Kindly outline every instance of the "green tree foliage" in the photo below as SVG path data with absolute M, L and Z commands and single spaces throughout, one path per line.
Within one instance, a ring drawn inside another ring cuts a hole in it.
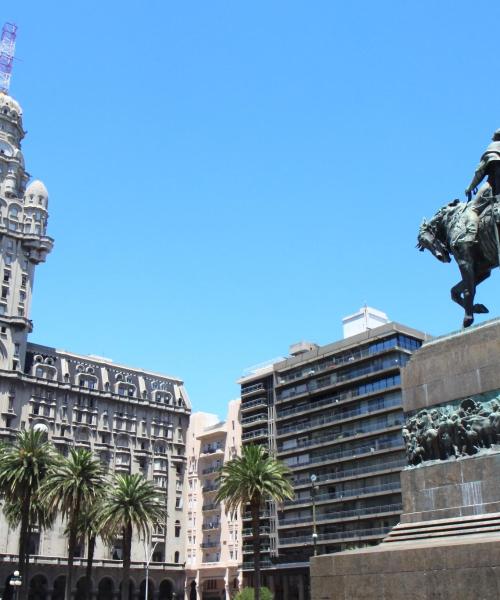
M 123 543 L 123 562 L 121 600 L 129 600 L 131 550 L 132 535 L 135 530 L 140 537 L 146 539 L 150 528 L 157 522 L 164 522 L 166 518 L 165 501 L 164 497 L 156 492 L 152 484 L 140 475 L 116 475 L 112 486 L 105 498 L 102 508 L 98 512 L 100 526 L 108 537 L 122 537 Z
M 66 600 L 70 600 L 72 587 L 74 554 L 76 549 L 78 538 L 79 520 L 85 508 L 93 506 L 98 498 L 102 495 L 105 479 L 100 463 L 89 450 L 80 448 L 71 449 L 67 458 L 62 457 L 48 472 L 44 482 L 40 488 L 40 492 L 45 501 L 52 510 L 59 511 L 68 524 L 68 559 L 65 594 Z
M 255 593 L 253 588 L 247 587 L 241 590 L 235 597 L 234 600 L 255 600 Z M 273 600 L 273 596 L 270 590 L 266 587 L 261 587 L 260 592 L 260 596 L 261 600 Z
M 48 472 L 57 462 L 57 456 L 51 443 L 47 442 L 45 431 L 29 429 L 18 433 L 14 443 L 0 445 L 0 497 L 4 504 L 4 513 L 11 525 L 20 525 L 19 548 L 19 563 L 18 567 L 23 583 L 20 592 L 21 598 L 27 597 L 27 589 L 26 580 L 29 557 L 29 538 L 31 529 L 35 525 L 42 527 L 49 527 L 54 515 L 44 503 L 40 493 L 41 486 Z
M 285 465 L 268 455 L 267 451 L 260 445 L 243 446 L 242 455 L 224 464 L 218 479 L 220 486 L 215 501 L 224 502 L 226 511 L 236 510 L 250 503 L 252 523 L 254 571 L 255 600 L 264 600 L 260 594 L 260 510 L 267 499 L 279 502 L 292 498 L 294 494 L 292 485 L 288 479 L 289 471 Z

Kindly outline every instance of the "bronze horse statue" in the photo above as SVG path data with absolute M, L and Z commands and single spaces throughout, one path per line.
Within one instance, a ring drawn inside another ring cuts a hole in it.
M 491 270 L 499 265 L 500 248 L 499 244 L 500 196 L 493 196 L 489 188 L 476 196 L 473 201 L 467 203 L 455 200 L 439 210 L 429 222 L 424 219 L 419 231 L 417 247 L 420 251 L 429 250 L 440 262 L 449 263 L 452 255 L 460 269 L 461 280 L 451 288 L 451 298 L 463 308 L 465 312 L 463 327 L 469 327 L 474 322 L 474 313 L 489 313 L 488 309 L 482 304 L 474 304 L 476 287 L 490 276 Z

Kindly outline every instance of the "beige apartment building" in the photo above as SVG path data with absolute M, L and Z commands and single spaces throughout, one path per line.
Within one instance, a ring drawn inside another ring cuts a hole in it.
M 199 412 L 191 415 L 187 441 L 187 518 L 186 541 L 186 600 L 228 600 L 234 596 L 241 584 L 241 571 L 238 566 L 242 562 L 241 518 L 238 512 L 227 514 L 222 505 L 214 501 L 218 489 L 217 476 L 223 464 L 237 455 L 241 446 L 240 401 L 234 400 L 229 403 L 227 419 L 221 422 L 215 415 Z
M 64 456 L 70 447 L 88 448 L 94 452 L 109 473 L 141 473 L 153 482 L 164 497 L 168 515 L 166 522 L 156 524 L 148 542 L 134 538 L 132 553 L 132 600 L 145 597 L 146 567 L 149 558 L 149 600 L 167 600 L 184 597 L 186 466 L 186 437 L 191 407 L 182 380 L 142 369 L 127 367 L 98 356 L 87 356 L 27 342 L 31 331 L 30 308 L 35 270 L 52 250 L 53 240 L 47 234 L 48 194 L 43 182 L 35 181 L 30 184 L 21 149 L 21 141 L 24 136 L 21 107 L 14 99 L 0 92 L 0 441 L 13 440 L 18 431 L 30 428 L 42 429 Z M 63 600 L 68 541 L 64 535 L 65 524 L 59 522 L 49 531 L 33 530 L 30 545 L 30 567 L 28 584 L 31 598 L 38 600 Z M 114 600 L 118 597 L 122 566 L 122 542 L 117 538 L 110 546 L 100 543 L 96 549 L 92 589 L 95 600 Z M 0 513 L 0 597 L 10 600 L 13 588 L 8 583 L 17 564 L 18 532 L 9 528 Z M 74 600 L 80 599 L 83 585 L 85 547 L 83 543 L 77 550 Z

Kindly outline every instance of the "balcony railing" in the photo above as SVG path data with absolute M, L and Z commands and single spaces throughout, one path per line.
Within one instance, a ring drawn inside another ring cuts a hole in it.
M 248 410 L 258 406 L 267 406 L 267 399 L 264 397 L 260 397 L 262 398 L 257 398 L 248 402 L 245 402 L 241 404 L 241 411 L 243 412 L 246 410 Z
M 261 413 L 257 415 L 253 415 L 249 417 L 243 417 L 241 421 L 242 425 L 248 425 L 254 422 L 263 421 L 267 421 L 268 417 L 267 413 Z
M 253 535 L 252 529 L 251 527 L 247 527 L 242 529 L 242 536 L 245 537 L 252 537 Z M 268 526 L 260 526 L 259 530 L 261 535 L 265 535 L 270 533 L 270 527 Z
M 328 376 L 310 380 L 297 386 L 283 389 L 277 393 L 276 402 L 282 402 L 303 394 L 308 393 L 362 377 L 391 369 L 395 369 L 404 366 L 410 357 L 399 353 L 392 357 L 388 357 L 377 363 L 367 365 L 364 367 L 360 367 L 341 373 L 334 373 Z
M 258 391 L 265 391 L 265 388 L 263 383 L 259 383 L 249 386 L 242 387 L 241 392 L 241 396 L 243 397 L 247 395 L 252 394 Z
M 205 475 L 211 474 L 216 472 L 220 471 L 221 467 L 221 465 L 218 465 L 214 466 L 208 467 L 202 470 L 202 474 Z
M 385 442 L 380 442 L 356 447 L 351 449 L 334 451 L 311 457 L 307 460 L 296 464 L 289 464 L 290 469 L 302 468 L 312 464 L 350 457 L 358 457 L 371 454 L 381 450 L 392 448 L 398 448 L 403 449 L 403 445 L 401 440 L 398 439 Z
M 202 489 L 203 492 L 207 492 L 206 493 L 215 491 L 219 489 L 219 485 L 205 485 Z
M 302 441 L 298 440 L 296 445 L 286 448 L 282 447 L 278 447 L 278 453 L 282 454 L 293 452 L 299 449 L 305 448 L 330 442 L 342 442 L 346 438 L 373 432 L 381 431 L 402 425 L 402 418 L 400 419 L 396 419 L 392 422 L 385 422 L 381 419 L 376 421 L 371 424 L 364 424 L 361 422 L 355 427 L 341 431 L 342 432 L 327 434 L 306 440 Z
M 337 520 L 367 516 L 372 516 L 377 514 L 390 513 L 400 513 L 402 510 L 402 504 L 400 503 L 344 511 L 329 512 L 316 515 L 316 521 L 319 522 L 331 520 Z M 312 523 L 312 517 L 311 515 L 307 517 L 302 517 L 284 518 L 279 521 L 279 526 L 296 525 L 302 524 L 310 526 Z
M 259 518 L 269 518 L 270 514 L 268 510 L 264 510 L 259 512 Z M 245 512 L 243 515 L 243 519 L 246 520 L 248 520 L 252 518 L 251 513 L 249 512 Z
M 372 407 L 368 407 L 364 409 L 360 408 L 343 412 L 339 412 L 335 414 L 308 420 L 305 422 L 293 425 L 284 426 L 280 428 L 277 433 L 277 436 L 283 436 L 290 433 L 295 433 L 305 431 L 309 431 L 310 429 L 333 423 L 337 423 L 353 417 L 369 414 L 389 408 L 396 407 L 401 407 L 401 398 L 392 398 L 394 399 L 379 402 Z
M 219 529 L 220 527 L 220 522 L 218 521 L 212 521 L 214 522 L 210 522 L 204 523 L 202 525 L 202 529 L 205 530 L 212 530 Z
M 257 430 L 244 433 L 242 436 L 242 440 L 244 441 L 261 437 L 267 437 L 268 435 L 268 429 L 266 428 L 262 428 Z
M 220 546 L 220 541 L 211 541 L 209 542 L 203 542 L 201 543 L 201 547 L 205 549 L 206 548 L 215 548 Z
M 209 511 L 216 510 L 220 508 L 220 504 L 216 503 L 208 503 L 203 505 L 202 506 L 202 510 L 205 511 Z
M 380 538 L 386 535 L 393 528 L 389 527 L 383 528 L 357 529 L 332 533 L 318 534 L 317 541 L 330 541 L 342 539 L 352 539 L 380 537 Z M 302 545 L 306 543 L 312 544 L 312 535 L 305 535 L 303 536 L 299 536 L 287 538 L 281 538 L 279 541 L 279 546 L 292 545 Z
M 316 475 L 318 483 L 353 477 L 364 474 L 375 474 L 385 470 L 396 469 L 401 469 L 407 465 L 407 459 L 402 459 L 383 463 L 378 463 L 363 467 L 341 470 L 333 472 L 324 473 Z M 293 486 L 307 485 L 310 486 L 311 484 L 310 476 L 293 479 Z
M 369 486 L 344 490 L 329 493 L 317 494 L 315 497 L 316 503 L 331 500 L 343 499 L 370 494 L 400 490 L 401 486 L 400 481 L 396 481 L 388 483 L 374 486 Z M 287 507 L 302 504 L 309 504 L 313 501 L 311 496 L 285 501 L 284 505 Z

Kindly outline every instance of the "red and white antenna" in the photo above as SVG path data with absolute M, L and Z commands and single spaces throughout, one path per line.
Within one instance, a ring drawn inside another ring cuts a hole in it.
M 0 92 L 8 93 L 9 89 L 15 49 L 17 26 L 11 23 L 5 23 L 3 27 L 0 39 Z

